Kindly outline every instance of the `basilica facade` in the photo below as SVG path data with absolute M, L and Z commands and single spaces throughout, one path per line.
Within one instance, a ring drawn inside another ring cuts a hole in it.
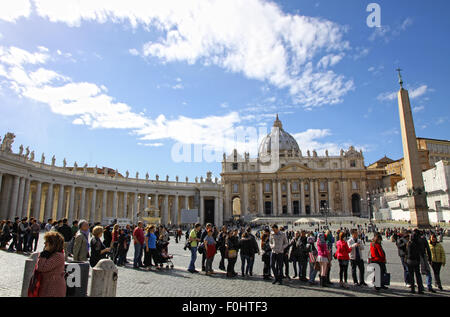
M 239 153 L 235 150 L 228 156 L 224 155 L 221 174 L 224 191 L 224 218 L 240 216 L 248 218 L 257 217 L 322 215 L 326 213 L 333 216 L 368 216 L 368 207 L 367 196 L 369 188 L 370 177 L 364 163 L 364 157 L 362 151 L 358 151 L 352 146 L 346 150 L 341 150 L 338 156 L 329 155 L 325 150 L 325 156 L 319 156 L 315 150 L 302 152 L 294 138 L 283 129 L 282 123 L 277 116 L 270 133 L 264 138 L 259 146 L 258 156 L 252 159 L 248 153 Z

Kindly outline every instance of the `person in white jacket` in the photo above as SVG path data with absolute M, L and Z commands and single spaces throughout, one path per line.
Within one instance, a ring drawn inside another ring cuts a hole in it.
M 362 251 L 364 250 L 363 241 L 358 238 L 358 232 L 355 228 L 351 232 L 352 236 L 347 242 L 351 250 L 350 257 L 352 270 L 352 274 L 354 285 L 363 286 L 367 285 L 364 280 L 364 261 L 362 257 Z M 360 275 L 359 283 L 357 276 L 356 271 L 358 267 Z

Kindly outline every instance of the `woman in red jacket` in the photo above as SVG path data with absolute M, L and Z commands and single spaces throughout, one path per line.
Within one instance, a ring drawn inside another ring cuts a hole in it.
M 376 263 L 380 266 L 381 272 L 381 289 L 388 289 L 383 283 L 383 277 L 386 273 L 387 272 L 386 267 L 386 260 L 385 253 L 381 245 L 382 237 L 380 233 L 376 233 L 370 245 L 370 251 L 371 257 L 370 262 L 372 263 Z M 379 290 L 380 290 L 379 286 L 374 288 L 378 291 Z
M 351 252 L 351 248 L 350 248 L 345 240 L 345 234 L 346 233 L 342 232 L 339 235 L 339 240 L 336 245 L 337 249 L 335 256 L 338 260 L 340 269 L 339 275 L 340 279 L 340 286 L 346 288 L 348 288 L 347 284 L 347 280 L 349 260 L 349 255 Z
M 42 276 L 38 294 L 38 297 L 66 297 L 66 283 L 64 278 L 65 272 L 65 262 L 63 250 L 64 240 L 63 236 L 57 232 L 49 231 L 44 235 L 45 245 L 44 251 L 40 253 L 37 261 L 36 270 Z

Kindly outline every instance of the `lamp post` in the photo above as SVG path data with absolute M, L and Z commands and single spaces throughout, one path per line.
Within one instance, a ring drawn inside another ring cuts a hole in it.
M 372 200 L 371 195 L 369 191 L 367 191 L 367 197 L 368 207 L 369 223 L 371 222 L 372 214 Z
M 330 209 L 329 207 L 328 209 L 328 205 L 326 201 L 325 201 L 323 205 L 323 206 L 320 207 L 320 213 L 325 216 L 326 221 L 326 225 L 328 228 L 328 225 L 327 216 Z

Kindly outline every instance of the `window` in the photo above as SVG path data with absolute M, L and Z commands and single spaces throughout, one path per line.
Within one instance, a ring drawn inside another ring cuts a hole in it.
M 356 181 L 352 181 L 352 188 L 353 190 L 357 190 L 358 188 L 358 183 Z
M 333 168 L 337 169 L 338 167 L 338 165 L 335 161 L 333 164 Z
M 233 163 L 232 166 L 233 171 L 234 170 L 238 170 L 238 163 Z
M 270 192 L 271 191 L 270 188 L 270 183 L 265 183 L 265 192 Z
M 350 166 L 352 167 L 356 167 L 356 161 L 355 160 L 351 160 L 350 162 Z
M 286 186 L 284 183 L 282 186 L 282 191 L 285 192 L 286 192 Z
M 309 190 L 309 184 L 307 183 L 306 182 L 304 186 L 306 192 L 307 191 Z
M 320 190 L 323 191 L 325 190 L 325 183 L 324 182 L 320 182 Z
M 238 184 L 233 184 L 233 193 L 238 193 L 238 188 L 239 190 Z
M 298 190 L 298 184 L 299 183 L 295 182 L 293 183 L 292 184 L 292 191 L 297 192 Z

